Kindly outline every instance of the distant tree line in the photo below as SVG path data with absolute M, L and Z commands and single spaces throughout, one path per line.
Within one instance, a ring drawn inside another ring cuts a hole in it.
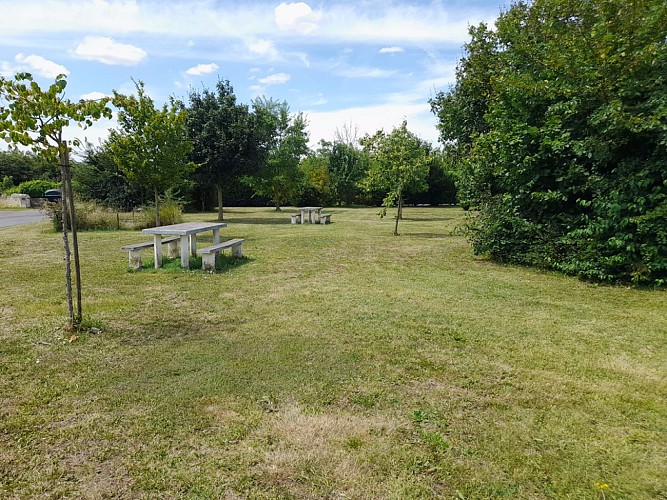
M 544 267 L 596 281 L 667 285 L 667 3 L 663 0 L 537 0 L 516 3 L 499 16 L 493 29 L 484 24 L 470 29 L 471 39 L 458 66 L 456 83 L 448 91 L 437 94 L 430 104 L 439 118 L 440 135 L 459 178 L 460 202 L 476 210 L 469 226 L 474 250 L 499 261 Z
M 307 118 L 301 113 L 291 113 L 288 103 L 262 97 L 247 104 L 238 102 L 230 81 L 220 79 L 214 89 L 193 89 L 186 104 L 173 99 L 160 110 L 146 94 L 142 82 L 136 82 L 136 96 L 126 96 L 116 93 L 112 101 L 119 111 L 119 126 L 103 144 L 85 144 L 72 167 L 74 191 L 84 199 L 93 199 L 120 210 L 127 210 L 154 203 L 166 194 L 179 198 L 190 211 L 218 211 L 218 219 L 224 220 L 224 206 L 272 205 L 278 209 L 288 205 L 382 205 L 388 187 L 367 182 L 377 162 L 370 147 L 363 147 L 364 139 L 349 130 L 339 131 L 333 141 L 320 141 L 316 150 L 310 150 Z M 454 177 L 442 152 L 418 139 L 419 148 L 429 157 L 421 183 L 408 186 L 402 192 L 401 203 L 424 204 L 452 204 L 457 201 Z M 0 175 L 7 189 L 29 179 L 57 179 L 58 171 L 34 154 L 12 150 L 0 153 Z

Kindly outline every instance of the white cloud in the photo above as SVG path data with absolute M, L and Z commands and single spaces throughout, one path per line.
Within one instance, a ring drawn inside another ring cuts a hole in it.
M 258 78 L 258 82 L 266 85 L 279 84 L 284 84 L 288 82 L 291 78 L 290 74 L 282 73 L 274 73 L 276 74 L 269 75 L 263 78 Z
M 95 91 L 80 95 L 80 99 L 85 100 L 97 100 L 105 98 L 105 97 L 109 97 L 108 95 L 101 92 Z
M 257 40 L 246 42 L 246 46 L 251 53 L 273 60 L 277 59 L 279 56 L 278 50 L 275 47 L 273 41 L 261 39 Z
M 48 78 L 54 78 L 59 75 L 62 74 L 68 75 L 70 72 L 63 66 L 37 55 L 33 54 L 26 56 L 20 53 L 15 56 L 15 60 L 28 68 L 31 72 L 35 72 L 37 75 Z
M 319 28 L 318 23 L 322 17 L 322 13 L 313 12 L 312 8 L 307 4 L 303 2 L 291 3 L 284 2 L 275 8 L 275 21 L 277 26 L 282 30 L 295 31 L 300 34 L 307 35 L 314 32 Z
M 385 54 L 387 53 L 392 54 L 406 52 L 403 48 L 395 46 L 391 46 L 393 47 L 384 47 L 379 50 L 380 55 L 381 54 Z
M 408 123 L 408 129 L 423 139 L 434 143 L 438 141 L 437 118 L 430 112 L 430 106 L 426 103 L 387 103 L 374 106 L 349 108 L 333 111 L 308 111 L 304 112 L 308 119 L 310 136 L 310 144 L 313 148 L 321 139 L 334 140 L 336 130 L 347 124 L 351 124 L 357 128 L 360 137 L 366 134 L 372 134 L 381 129 L 390 132 L 392 128 L 400 126 L 405 118 Z
M 186 70 L 186 74 L 193 76 L 198 76 L 203 75 L 210 74 L 219 69 L 218 65 L 214 63 L 210 63 L 208 64 L 199 64 Z
M 75 49 L 74 54 L 81 59 L 98 61 L 110 65 L 121 65 L 132 66 L 137 64 L 147 57 L 147 53 L 142 49 L 133 45 L 116 42 L 111 38 L 107 37 L 87 36 Z
M 392 76 L 396 74 L 396 71 L 389 70 L 385 70 L 378 68 L 356 67 L 352 67 L 350 68 L 344 68 L 336 71 L 337 75 L 349 78 L 387 78 Z

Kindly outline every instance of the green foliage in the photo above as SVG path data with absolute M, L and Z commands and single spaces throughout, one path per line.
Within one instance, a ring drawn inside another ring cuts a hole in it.
M 59 171 L 53 163 L 50 164 L 41 157 L 30 152 L 23 152 L 16 149 L 11 149 L 7 151 L 0 151 L 0 177 L 4 178 L 6 176 L 10 177 L 14 185 L 30 180 L 37 179 L 45 179 L 58 180 Z
M 114 91 L 113 103 L 119 110 L 118 114 L 119 130 L 111 130 L 108 145 L 114 161 L 120 170 L 124 172 L 131 183 L 154 191 L 156 224 L 160 225 L 160 218 L 158 198 L 159 194 L 176 185 L 185 174 L 194 170 L 197 166 L 188 160 L 193 145 L 187 137 L 186 120 L 187 113 L 182 103 L 172 98 L 160 109 L 156 109 L 152 99 L 146 94 L 143 82 L 136 82 L 137 96 L 126 96 Z
M 256 169 L 258 152 L 253 119 L 247 105 L 237 103 L 233 88 L 229 80 L 217 82 L 215 93 L 205 89 L 201 92 L 192 90 L 189 95 L 189 104 L 186 123 L 189 138 L 193 144 L 191 156 L 192 161 L 201 166 L 196 172 L 194 177 L 205 192 L 215 186 L 217 193 L 218 219 L 223 220 L 223 189 L 244 175 L 248 175 Z
M 28 194 L 32 198 L 44 198 L 44 194 L 46 190 L 59 188 L 60 184 L 54 181 L 42 180 L 30 180 L 22 183 L 15 187 L 8 190 L 8 193 L 15 193 Z
M 455 151 L 460 167 L 460 200 L 480 208 L 480 217 L 470 225 L 475 252 L 488 253 L 498 260 L 544 266 L 596 281 L 662 284 L 667 279 L 664 238 L 660 223 L 667 201 L 664 166 L 667 162 L 667 51 L 666 43 L 667 4 L 660 0 L 582 2 L 577 0 L 539 0 L 530 4 L 516 3 L 497 19 L 495 32 L 483 26 L 471 29 L 472 39 L 459 66 L 456 85 L 447 93 L 440 93 L 431 103 L 440 120 L 441 137 Z
M 160 201 L 160 224 L 167 225 L 183 222 L 183 202 L 168 196 Z M 138 229 L 142 229 L 151 227 L 155 227 L 155 206 L 144 206 L 139 215 L 135 220 L 134 228 Z
M 302 113 L 291 115 L 286 102 L 280 102 L 270 99 L 256 99 L 253 103 L 253 112 L 259 149 L 265 159 L 255 176 L 245 176 L 244 181 L 252 188 L 256 195 L 268 197 L 277 209 L 295 199 L 299 189 L 304 175 L 299 168 L 300 161 L 308 152 L 308 145 L 307 123 Z
M 357 149 L 353 145 L 341 142 L 335 142 L 330 149 L 329 162 L 329 168 L 331 179 L 331 187 L 332 195 L 335 201 L 340 204 L 349 204 L 353 202 L 355 198 L 359 193 L 359 183 L 364 176 L 367 165 L 366 159 L 362 152 Z
M 117 209 L 127 211 L 144 204 L 150 196 L 144 189 L 131 185 L 125 175 L 115 163 L 107 145 L 97 147 L 87 144 L 81 161 L 72 165 L 73 182 L 76 187 L 77 194 L 83 199 L 96 200 L 105 205 Z
M 401 217 L 401 213 L 404 194 L 409 191 L 419 192 L 427 189 L 426 179 L 429 169 L 430 147 L 407 129 L 407 123 L 405 120 L 400 127 L 395 129 L 388 135 L 379 130 L 374 136 L 366 136 L 361 141 L 365 153 L 369 155 L 370 163 L 362 184 L 367 191 L 380 191 L 386 193 L 383 202 L 383 209 L 379 215 L 385 217 L 387 209 L 397 204 L 398 210 L 394 234 L 397 234 L 398 221 Z
M 4 193 L 11 189 L 15 187 L 14 184 L 12 177 L 5 175 L 0 183 L 0 193 Z

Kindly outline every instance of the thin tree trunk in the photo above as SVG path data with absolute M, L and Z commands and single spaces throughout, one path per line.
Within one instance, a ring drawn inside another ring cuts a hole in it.
M 396 237 L 398 234 L 398 228 L 399 220 L 401 219 L 402 211 L 402 194 L 403 193 L 399 192 L 398 199 L 398 207 L 396 216 L 395 221 L 394 233 L 393 233 Z
M 68 214 L 67 191 L 66 175 L 64 169 L 61 164 L 61 180 L 62 186 L 61 209 L 63 240 L 65 259 L 66 292 L 69 324 L 68 323 L 69 328 L 73 328 L 74 324 L 74 315 L 72 295 L 70 250 L 68 234 Z
M 156 227 L 160 226 L 159 202 L 158 190 L 156 189 L 154 190 L 155 208 L 155 217 Z
M 218 183 L 219 184 L 216 184 L 217 195 L 218 213 L 218 221 L 223 221 L 224 217 L 223 210 L 223 190 L 222 185 Z
M 69 160 L 69 155 L 66 149 L 62 154 L 62 159 L 63 169 L 65 173 L 65 179 L 67 183 L 67 193 L 69 205 L 70 225 L 72 233 L 72 249 L 74 257 L 75 282 L 76 288 L 76 308 L 75 325 L 80 326 L 82 319 L 82 290 L 81 281 L 80 262 L 78 245 L 77 222 L 71 176 L 71 170 Z

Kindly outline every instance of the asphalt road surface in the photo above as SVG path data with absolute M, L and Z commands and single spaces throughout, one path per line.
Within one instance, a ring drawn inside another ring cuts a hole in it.
M 5 227 L 17 225 L 43 221 L 49 218 L 37 209 L 27 209 L 25 210 L 0 210 L 0 227 Z

